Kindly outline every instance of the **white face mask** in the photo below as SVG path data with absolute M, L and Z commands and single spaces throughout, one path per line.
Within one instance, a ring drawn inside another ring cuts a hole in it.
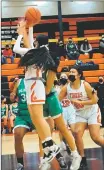
M 101 39 L 104 40 L 104 38 Z

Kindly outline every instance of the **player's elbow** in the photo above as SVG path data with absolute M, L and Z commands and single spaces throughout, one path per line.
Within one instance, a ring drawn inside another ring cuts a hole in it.
M 93 104 L 97 104 L 98 100 L 98 97 L 97 96 L 93 98 L 92 101 Z
M 18 53 L 18 47 L 17 49 L 15 45 L 14 44 L 13 51 L 13 52 Z

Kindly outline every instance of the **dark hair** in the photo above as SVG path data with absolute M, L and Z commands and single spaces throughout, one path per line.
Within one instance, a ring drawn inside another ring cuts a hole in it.
M 66 67 L 63 67 L 61 71 L 62 72 L 68 72 L 70 70 Z
M 6 47 L 9 47 L 9 45 L 6 45 Z
M 82 70 L 79 66 L 76 65 L 72 66 L 69 70 L 69 72 L 72 68 L 73 69 L 77 70 L 78 74 L 82 75 L 80 77 L 81 81 L 82 80 L 84 79 L 83 75 L 83 71 Z
M 49 44 L 48 43 L 48 36 L 43 34 L 40 34 L 36 36 L 36 41 L 38 41 L 39 45 L 40 46 Z
M 68 39 L 72 39 L 72 37 L 68 37 Z
M 2 102 L 5 98 L 2 94 L 1 96 L 1 100 Z
M 87 45 L 87 49 L 91 48 L 89 46 L 89 42 L 88 42 L 87 38 L 85 38 L 83 43 L 83 48 L 85 51 Z M 84 42 L 86 41 L 87 39 L 87 42 Z

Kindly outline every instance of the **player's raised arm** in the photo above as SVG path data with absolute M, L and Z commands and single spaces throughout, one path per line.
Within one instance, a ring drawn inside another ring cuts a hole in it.
M 28 48 L 23 48 L 20 46 L 22 38 L 25 36 L 25 37 L 27 40 L 26 35 L 27 37 L 25 26 L 25 21 L 23 22 L 24 21 L 20 22 L 20 23 L 17 30 L 18 34 L 18 37 L 14 46 L 13 50 L 14 52 L 19 54 L 22 55 L 26 54 L 31 48 L 30 49 L 29 43 L 28 46 L 27 44 Z M 28 41 L 26 42 L 28 43 Z

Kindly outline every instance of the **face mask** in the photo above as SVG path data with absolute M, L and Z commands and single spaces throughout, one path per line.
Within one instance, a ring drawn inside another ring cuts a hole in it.
M 67 79 L 63 78 L 60 79 L 60 84 L 65 85 L 67 83 Z
M 69 75 L 68 78 L 71 82 L 74 82 L 76 80 L 75 75 Z
M 69 43 L 72 43 L 72 40 L 69 40 Z
M 102 83 L 103 81 L 103 79 L 99 79 L 99 82 Z

